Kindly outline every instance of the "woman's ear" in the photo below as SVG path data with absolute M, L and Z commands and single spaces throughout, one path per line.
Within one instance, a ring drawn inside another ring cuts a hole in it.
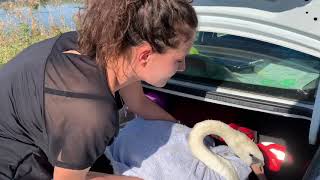
M 152 48 L 149 43 L 146 42 L 136 47 L 136 57 L 137 63 L 141 64 L 139 65 L 143 65 L 145 66 L 150 60 L 150 56 L 151 56 L 153 52 Z

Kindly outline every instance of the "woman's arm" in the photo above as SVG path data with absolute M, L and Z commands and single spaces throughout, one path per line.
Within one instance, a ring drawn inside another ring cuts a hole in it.
M 54 171 L 54 180 L 62 180 L 66 179 L 79 180 L 142 180 L 142 179 L 134 177 L 122 176 L 111 175 L 102 173 L 94 172 L 89 171 L 90 168 L 89 168 L 82 170 L 73 170 L 59 167 L 55 166 Z
M 90 171 L 87 176 L 87 180 L 142 180 L 142 179 L 135 177 L 123 176 L 119 176 L 107 174 L 95 172 L 92 172 Z
M 159 119 L 172 121 L 176 121 L 174 117 L 164 110 L 159 106 L 155 103 L 148 99 L 144 94 L 141 83 L 140 81 L 131 84 L 119 90 L 121 96 L 125 103 L 128 107 L 130 111 L 135 113 L 141 116 L 146 119 Z

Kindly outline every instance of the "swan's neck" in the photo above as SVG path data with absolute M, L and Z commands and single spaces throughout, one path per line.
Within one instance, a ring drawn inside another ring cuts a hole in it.
M 226 179 L 229 180 L 238 180 L 239 178 L 235 170 L 229 161 L 226 160 L 218 155 L 215 154 L 209 150 L 208 149 L 203 143 L 204 138 L 208 135 L 213 134 L 217 135 L 221 137 L 224 137 L 226 133 L 228 133 L 223 123 L 218 121 L 207 120 L 197 124 L 195 126 L 190 133 L 189 138 L 189 145 L 194 156 L 196 157 L 211 169 L 218 173 Z

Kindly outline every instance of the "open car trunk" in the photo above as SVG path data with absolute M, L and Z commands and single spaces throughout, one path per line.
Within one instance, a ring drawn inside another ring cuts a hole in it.
M 267 177 L 270 179 L 302 179 L 309 164 L 315 153 L 317 146 L 315 145 L 309 145 L 308 140 L 310 121 L 301 119 L 300 120 L 266 113 L 248 110 L 216 104 L 185 97 L 170 94 L 148 89 L 145 89 L 146 93 L 154 92 L 161 97 L 163 105 L 167 111 L 173 115 L 177 119 L 181 121 L 181 123 L 191 127 L 196 123 L 207 119 L 220 120 L 228 124 L 231 123 L 235 123 L 241 126 L 257 131 L 257 143 L 262 142 L 272 142 L 286 146 L 288 155 L 289 153 L 292 158 L 292 160 L 289 164 L 286 159 L 282 165 L 280 171 L 276 172 L 271 171 L 265 168 Z M 253 173 L 250 179 L 255 179 Z

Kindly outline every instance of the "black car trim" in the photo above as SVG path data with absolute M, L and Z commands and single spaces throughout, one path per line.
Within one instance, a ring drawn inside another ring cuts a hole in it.
M 244 97 L 237 96 L 230 94 L 226 94 L 213 91 L 197 89 L 195 88 L 189 87 L 168 83 L 165 87 L 161 88 L 155 88 L 149 85 L 145 84 L 144 87 L 147 88 L 165 92 L 177 95 L 191 98 L 201 100 L 207 101 L 215 103 L 220 104 L 252 110 L 266 112 L 272 114 L 280 115 L 288 117 L 299 118 L 309 120 L 311 120 L 312 113 L 312 109 L 291 105 L 277 103 L 275 102 L 270 102 L 261 100 L 257 100 Z

